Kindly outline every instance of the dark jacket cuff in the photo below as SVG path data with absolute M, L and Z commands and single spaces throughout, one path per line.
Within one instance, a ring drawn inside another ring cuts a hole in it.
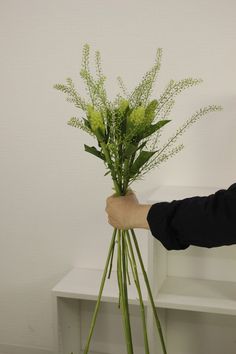
M 171 202 L 161 202 L 153 204 L 149 210 L 147 215 L 147 219 L 152 235 L 161 242 L 164 247 L 168 250 L 181 250 L 188 248 L 190 245 L 179 238 L 178 235 L 177 230 L 174 229 L 171 221 L 173 218 L 180 201 L 174 200 Z

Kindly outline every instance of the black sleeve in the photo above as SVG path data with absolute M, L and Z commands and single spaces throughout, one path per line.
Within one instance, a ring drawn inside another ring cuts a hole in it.
M 236 182 L 227 189 L 221 189 L 214 193 L 208 196 L 196 196 L 179 200 L 174 200 L 170 202 L 161 202 L 153 204 L 149 210 L 147 215 L 147 219 L 152 235 L 162 243 L 167 250 L 178 250 L 185 249 L 191 245 L 210 248 L 227 245 L 236 244 Z

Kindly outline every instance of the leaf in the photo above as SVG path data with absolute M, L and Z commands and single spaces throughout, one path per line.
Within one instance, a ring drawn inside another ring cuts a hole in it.
M 121 122 L 120 126 L 122 135 L 124 136 L 126 132 L 127 126 L 127 121 L 126 117 L 123 117 L 121 121 Z
M 85 144 L 84 145 L 85 151 L 86 151 L 102 159 L 102 160 L 106 160 L 105 159 L 104 155 L 93 146 L 91 147 Z
M 131 144 L 130 143 L 124 152 L 124 156 L 125 158 L 129 158 L 137 149 L 137 145 Z
M 138 148 L 137 150 L 141 149 L 146 145 L 147 141 L 147 140 L 141 144 Z
M 108 171 L 104 174 L 104 176 L 108 175 L 111 171 L 110 170 Z
M 146 145 L 147 141 L 143 142 L 139 147 L 137 144 L 132 144 L 132 143 L 128 145 L 127 149 L 124 152 L 124 157 L 127 158 L 128 158 L 138 150 L 142 148 Z
M 91 130 L 92 130 L 91 127 L 89 120 L 85 119 L 86 118 L 82 118 L 84 121 L 85 126 Z
M 141 139 L 145 138 L 149 136 L 158 130 L 166 124 L 172 120 L 161 120 L 155 124 L 148 126 L 144 131 L 143 130 L 141 134 L 139 134 L 139 138 Z
M 142 150 L 139 155 L 134 162 L 131 168 L 131 177 L 137 174 L 140 168 L 158 151 L 148 151 Z

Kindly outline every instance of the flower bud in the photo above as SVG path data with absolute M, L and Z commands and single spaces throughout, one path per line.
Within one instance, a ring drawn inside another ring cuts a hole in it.
M 132 112 L 128 118 L 128 120 L 131 124 L 136 126 L 138 125 L 142 125 L 143 121 L 144 123 L 145 115 L 145 108 L 142 106 L 138 106 L 140 107 L 135 108 Z
M 120 100 L 118 109 L 121 114 L 122 116 L 129 105 L 129 101 L 122 98 Z
M 105 127 L 104 125 L 102 116 L 100 112 L 95 110 L 94 109 L 92 105 L 88 104 L 87 106 L 88 114 L 88 118 L 92 129 L 96 134 L 96 132 L 99 128 L 103 134 L 104 136 L 105 132 Z
M 158 101 L 155 99 L 151 101 L 147 106 L 145 110 L 145 113 L 146 121 L 151 124 L 155 116 L 155 111 L 158 105 Z

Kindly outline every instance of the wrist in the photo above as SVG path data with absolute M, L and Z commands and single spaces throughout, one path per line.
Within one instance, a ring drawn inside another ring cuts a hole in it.
M 147 215 L 151 206 L 150 204 L 139 204 L 137 207 L 137 208 L 134 213 L 132 222 L 133 228 L 137 228 L 150 229 L 147 219 Z

